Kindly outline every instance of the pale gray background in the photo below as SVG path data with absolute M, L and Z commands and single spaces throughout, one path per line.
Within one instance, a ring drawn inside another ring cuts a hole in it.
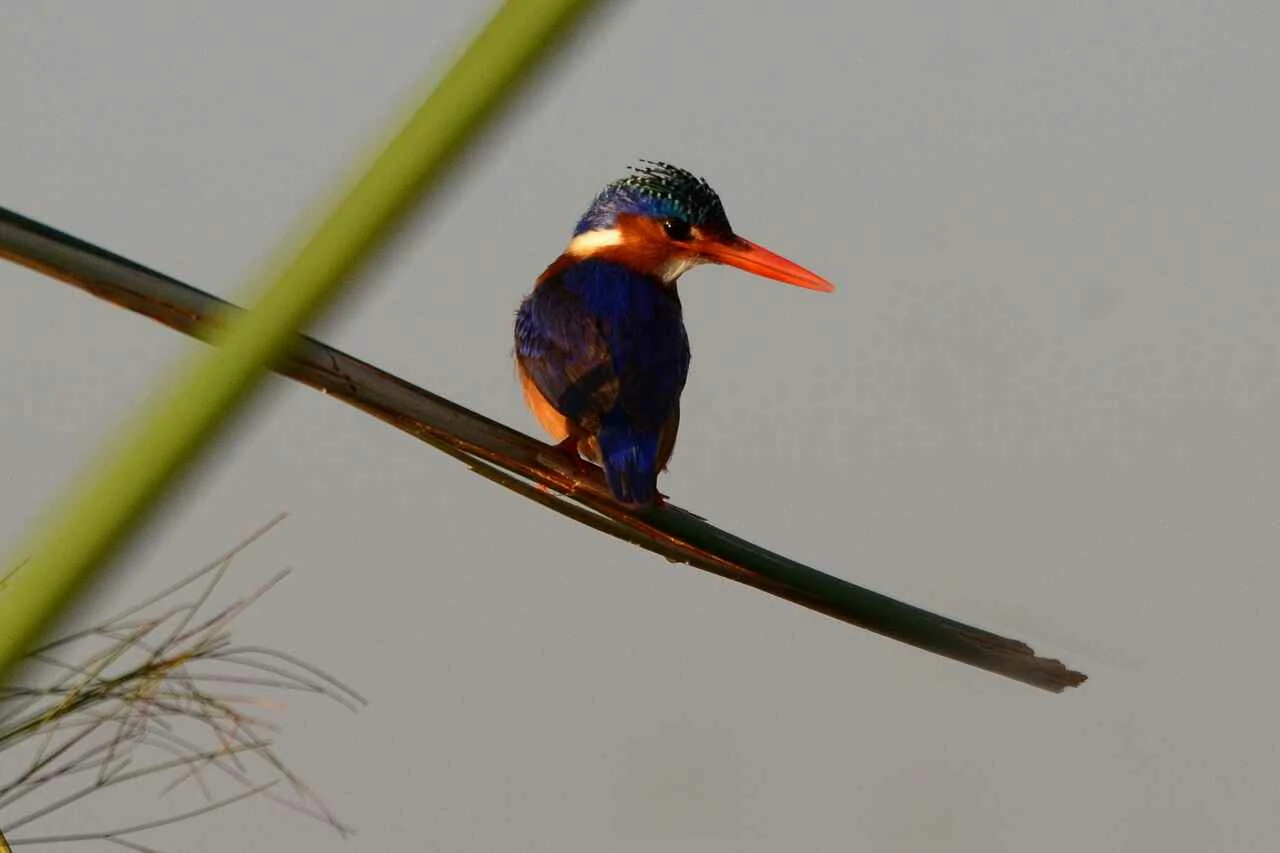
M 1280 431 L 1276 30 L 1274 3 L 641 3 L 619 6 L 566 56 L 429 216 L 419 217 L 321 331 L 323 338 L 503 421 L 528 429 L 510 362 L 512 311 L 596 190 L 639 156 L 666 158 L 709 177 L 739 231 L 832 278 L 840 292 L 823 298 L 723 269 L 698 269 L 682 283 L 695 357 L 680 445 L 663 489 L 726 527 L 869 586 L 1024 639 L 1091 674 L 1082 690 L 1056 697 L 912 650 L 758 593 L 628 548 L 497 489 L 436 452 L 358 413 L 281 380 L 130 558 L 108 598 L 125 602 L 211 557 L 283 508 L 293 516 L 246 557 L 233 577 L 241 590 L 286 564 L 300 571 L 239 626 L 243 638 L 301 651 L 372 697 L 360 716 L 300 700 L 286 713 L 282 752 L 360 833 L 350 842 L 267 804 L 253 804 L 145 839 L 173 850 L 662 850 L 1265 851 L 1280 844 L 1276 766 L 1277 435 Z M 484 14 L 488 3 L 171 4 L 7 3 L 0 32 L 0 202 L 220 294 L 227 294 Z M 37 275 L 0 265 L 1 533 L 8 542 L 188 341 Z

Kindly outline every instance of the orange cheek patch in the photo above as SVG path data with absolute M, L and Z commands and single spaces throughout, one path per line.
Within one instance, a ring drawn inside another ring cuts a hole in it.
M 640 272 L 652 275 L 667 265 L 678 252 L 664 232 L 661 223 L 644 217 L 623 214 L 618 216 L 616 228 L 621 232 L 622 239 L 618 244 L 606 247 L 593 256 L 618 263 Z

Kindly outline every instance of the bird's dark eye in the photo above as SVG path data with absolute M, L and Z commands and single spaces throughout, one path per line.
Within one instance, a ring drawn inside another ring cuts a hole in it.
M 662 225 L 665 233 L 668 238 L 675 241 L 685 241 L 691 238 L 691 227 L 688 221 L 677 218 L 670 218 L 663 220 Z

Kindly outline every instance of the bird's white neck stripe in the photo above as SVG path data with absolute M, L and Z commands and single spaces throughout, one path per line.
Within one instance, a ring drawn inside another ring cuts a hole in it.
M 621 230 L 616 229 L 599 229 L 585 232 L 572 238 L 565 253 L 576 257 L 587 257 L 604 248 L 619 245 L 623 242 L 623 236 Z

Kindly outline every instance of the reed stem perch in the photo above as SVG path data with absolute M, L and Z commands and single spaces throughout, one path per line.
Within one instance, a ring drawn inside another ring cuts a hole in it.
M 663 556 L 736 581 L 913 646 L 1053 692 L 1081 684 L 1087 677 L 1056 660 L 1037 656 L 1028 645 L 907 604 L 796 562 L 713 526 L 695 514 L 669 503 L 647 511 L 633 511 L 614 502 L 600 474 L 569 466 L 555 448 L 301 334 L 275 371 L 360 409 L 459 459 L 478 473 L 561 514 Z M 193 337 L 207 339 L 223 319 L 240 308 L 170 277 L 13 212 L 0 208 L 0 256 L 72 285 Z

